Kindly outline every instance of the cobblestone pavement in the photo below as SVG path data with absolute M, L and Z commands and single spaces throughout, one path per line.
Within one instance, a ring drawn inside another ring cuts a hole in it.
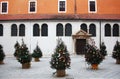
M 80 56 L 74 55 L 75 56 L 71 56 L 71 69 L 67 69 L 66 72 L 66 76 L 64 77 L 56 77 L 55 74 L 52 74 L 56 71 L 55 70 L 50 68 L 50 63 L 49 63 L 51 58 L 49 57 L 44 57 L 40 59 L 42 61 L 38 62 L 34 62 L 34 60 L 32 60 L 31 64 L 31 68 L 29 69 L 23 69 L 21 68 L 21 64 L 13 57 L 6 57 L 4 61 L 5 63 L 4 65 L 0 65 L 0 79 L 120 79 L 120 65 L 116 64 L 115 63 L 115 58 L 114 60 L 111 56 L 107 56 L 103 62 L 99 65 L 99 69 L 97 70 L 91 70 L 90 65 L 88 65 L 85 61 L 84 56 Z

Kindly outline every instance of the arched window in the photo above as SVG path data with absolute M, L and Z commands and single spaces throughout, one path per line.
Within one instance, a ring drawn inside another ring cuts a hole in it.
M 110 24 L 106 24 L 105 27 L 105 36 L 111 36 L 111 25 Z
M 48 36 L 48 25 L 46 24 L 42 24 L 41 29 L 41 35 L 44 36 Z
M 90 24 L 89 29 L 89 33 L 93 35 L 91 36 L 96 36 L 96 28 L 95 24 Z
M 3 26 L 4 25 L 0 24 L 0 36 L 3 36 Z
M 57 24 L 56 32 L 56 36 L 63 36 L 63 26 L 60 22 L 59 24 Z
M 68 22 L 65 26 L 65 36 L 71 36 L 72 32 L 72 25 L 69 23 Z
M 25 25 L 24 24 L 20 24 L 19 29 L 19 36 L 25 36 Z
M 113 27 L 113 36 L 119 36 L 119 25 L 118 24 L 114 24 Z
M 17 36 L 17 25 L 16 24 L 12 24 L 11 29 L 11 36 Z
M 33 36 L 40 36 L 40 31 L 39 24 L 34 24 L 33 27 Z
M 85 31 L 86 33 L 87 31 L 87 26 L 84 22 L 82 25 L 81 23 L 81 29 Z

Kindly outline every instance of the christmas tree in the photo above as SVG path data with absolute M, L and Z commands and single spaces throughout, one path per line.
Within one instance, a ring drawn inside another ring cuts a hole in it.
M 20 47 L 20 43 L 19 45 L 18 40 L 14 46 L 15 50 L 14 55 L 17 59 L 18 56 L 18 54 Z
M 58 70 L 64 70 L 67 68 L 70 68 L 70 55 L 69 54 L 66 46 L 61 39 L 58 39 L 58 43 L 55 50 L 54 54 L 53 54 L 50 62 L 51 66 L 51 68 Z M 65 71 L 60 74 L 57 73 L 57 76 L 65 76 Z M 60 71 L 56 71 L 58 72 Z M 64 74 L 63 75 L 63 73 L 64 73 Z
M 85 60 L 86 60 L 88 64 L 94 65 L 98 65 L 99 64 L 103 61 L 103 57 L 98 49 L 95 48 L 97 47 L 90 45 L 88 45 L 87 49 L 87 53 L 85 55 Z M 92 67 L 92 69 L 98 69 L 96 66 L 96 68 Z
M 39 58 L 43 57 L 42 56 L 42 52 L 38 45 L 37 45 L 32 54 L 32 57 L 35 58 L 35 61 L 39 61 Z
M 120 64 L 120 45 L 118 41 L 117 40 L 113 50 L 112 56 L 115 60 L 116 58 L 116 63 L 119 64 Z
M 26 43 L 25 45 L 23 40 L 22 39 L 22 44 L 19 49 L 18 56 L 18 63 L 19 61 L 22 65 L 22 68 L 29 68 L 30 67 L 30 63 L 32 59 L 32 57 L 28 50 L 28 49 L 26 45 Z M 27 65 L 27 67 L 24 66 Z
M 107 54 L 106 47 L 103 41 L 102 44 L 100 46 L 100 53 L 105 57 Z
M 0 45 L 0 64 L 4 64 L 3 59 L 4 61 L 5 56 L 2 45 Z

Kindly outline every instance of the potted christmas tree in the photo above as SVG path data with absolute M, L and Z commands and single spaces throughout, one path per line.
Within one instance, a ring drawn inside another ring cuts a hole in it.
M 4 61 L 5 56 L 2 45 L 0 45 L 0 64 L 4 64 L 3 59 Z
M 112 56 L 115 60 L 116 58 L 116 64 L 120 64 L 120 45 L 118 41 L 117 40 L 113 50 Z
M 91 64 L 91 68 L 97 70 L 98 69 L 98 65 L 102 62 L 103 58 L 103 56 L 101 55 L 99 50 L 94 47 L 96 46 L 89 45 L 88 50 L 87 48 L 87 53 L 85 55 L 85 59 L 89 65 L 90 64 Z
M 32 57 L 28 50 L 27 45 L 26 47 L 26 43 L 25 45 L 22 39 L 22 44 L 19 49 L 18 56 L 18 63 L 19 61 L 22 65 L 22 68 L 25 69 L 31 68 L 30 67 L 31 64 L 30 63 L 32 59 Z
M 14 46 L 15 50 L 15 51 L 13 55 L 17 58 L 16 59 L 18 58 L 18 54 L 20 47 L 20 43 L 19 45 L 18 40 Z
M 70 56 L 67 50 L 67 48 L 61 39 L 58 39 L 58 43 L 56 48 L 54 54 L 52 54 L 52 57 L 50 62 L 51 66 L 51 68 L 56 69 L 56 71 L 57 77 L 61 77 L 65 76 L 66 72 L 65 74 L 65 69 L 70 67 Z
M 32 56 L 36 62 L 41 60 L 38 59 L 42 57 L 42 52 L 38 45 L 37 45 L 32 54 Z
M 100 46 L 100 52 L 103 56 L 105 60 L 105 56 L 107 55 L 106 47 L 103 41 L 102 44 Z

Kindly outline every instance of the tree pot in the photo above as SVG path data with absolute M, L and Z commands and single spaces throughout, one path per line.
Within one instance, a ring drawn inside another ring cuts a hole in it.
M 120 64 L 120 59 L 116 59 L 116 64 Z
M 39 60 L 40 62 L 39 58 L 34 58 L 34 61 L 38 62 Z
M 97 70 L 98 68 L 98 64 L 92 64 L 91 67 L 92 69 Z
M 64 77 L 66 74 L 65 70 L 57 70 L 57 77 Z
M 1 62 L 0 60 L 0 64 L 4 64 L 3 59 Z
M 27 63 L 22 64 L 22 69 L 27 69 L 31 67 L 31 64 L 29 62 Z

